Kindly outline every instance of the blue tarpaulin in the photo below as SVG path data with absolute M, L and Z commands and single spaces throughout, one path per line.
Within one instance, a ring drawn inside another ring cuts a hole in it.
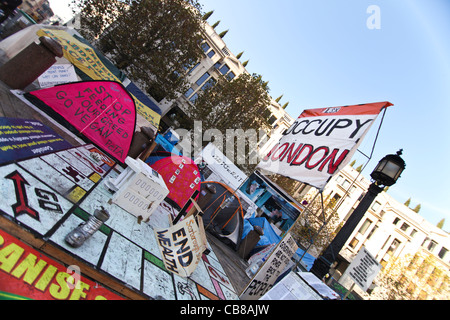
M 244 219 L 244 228 L 242 238 L 243 240 L 249 232 L 253 230 L 253 226 L 259 226 L 263 229 L 264 233 L 261 237 L 258 243 L 256 244 L 255 249 L 261 248 L 271 244 L 276 244 L 281 241 L 282 238 L 276 234 L 272 227 L 265 217 L 258 217 L 256 218 Z M 307 253 L 303 256 L 304 253 L 305 251 L 299 248 L 296 253 L 300 259 L 303 255 L 302 261 L 306 268 L 308 272 L 310 270 L 316 258 L 311 255 Z

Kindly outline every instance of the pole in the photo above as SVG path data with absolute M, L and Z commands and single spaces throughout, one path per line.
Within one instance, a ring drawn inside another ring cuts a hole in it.
M 342 300 L 346 300 L 349 295 L 353 290 L 355 286 L 355 283 L 353 282 L 352 286 L 348 289 L 345 295 L 342 299 Z
M 341 250 L 370 206 L 376 197 L 383 189 L 372 182 L 365 196 L 333 240 L 316 261 L 310 271 L 320 279 L 322 279 L 328 273 L 332 264 L 336 259 L 338 254 Z

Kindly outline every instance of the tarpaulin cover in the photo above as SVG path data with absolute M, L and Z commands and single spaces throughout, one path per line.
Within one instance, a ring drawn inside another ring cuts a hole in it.
M 53 87 L 30 92 L 26 97 L 35 97 L 45 105 L 36 105 L 57 120 L 63 119 L 99 147 L 121 163 L 125 161 L 133 138 L 136 122 L 136 107 L 133 99 L 124 87 L 120 83 L 112 81 L 82 81 Z
M 182 155 L 179 149 L 174 146 L 165 138 L 162 135 L 158 134 L 155 139 L 155 142 L 163 149 L 168 152 L 179 155 Z
M 179 209 L 183 208 L 186 203 L 196 190 L 200 192 L 201 179 L 199 170 L 196 164 L 189 158 L 177 155 L 167 152 L 154 152 L 145 162 L 161 175 L 165 182 L 169 192 L 168 198 L 175 202 Z
M 162 113 L 161 109 L 142 91 L 132 82 L 125 86 L 127 90 L 136 98 L 141 102 L 154 111 L 158 114 L 161 115 Z
M 257 218 L 244 219 L 244 228 L 242 236 L 242 239 L 244 239 L 248 233 L 252 230 L 254 226 L 258 226 L 262 228 L 264 232 L 264 235 L 261 235 L 259 242 L 255 246 L 256 251 L 271 244 L 276 244 L 280 242 L 282 238 L 276 234 L 272 227 L 265 217 L 257 217 Z M 313 256 L 307 253 L 303 257 L 305 251 L 299 248 L 296 252 L 299 258 L 303 256 L 301 260 L 306 267 L 307 271 L 310 270 L 316 258 Z

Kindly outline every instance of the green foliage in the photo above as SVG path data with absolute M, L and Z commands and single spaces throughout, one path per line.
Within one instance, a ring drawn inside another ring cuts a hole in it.
M 75 4 L 82 9 L 81 13 L 82 35 L 89 40 L 97 42 L 97 46 L 110 57 L 117 66 L 126 73 L 129 78 L 137 83 L 157 100 L 164 98 L 171 100 L 176 98 L 178 94 L 187 90 L 187 82 L 185 78 L 185 70 L 194 64 L 202 57 L 203 51 L 200 46 L 202 39 L 201 33 L 203 21 L 198 0 L 173 0 L 169 1 L 159 0 L 125 1 L 109 0 L 73 0 Z

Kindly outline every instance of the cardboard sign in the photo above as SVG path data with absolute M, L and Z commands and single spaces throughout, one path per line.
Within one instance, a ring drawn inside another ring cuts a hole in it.
M 80 269 L 76 266 L 72 266 L 66 267 L 33 249 L 19 240 L 0 229 L 0 300 L 5 299 L 13 299 L 22 300 L 26 299 L 45 300 L 124 300 L 121 297 L 80 275 Z
M 187 277 L 192 274 L 201 260 L 203 252 L 206 247 L 206 239 L 204 230 L 200 229 L 194 217 L 195 216 L 191 216 L 171 227 L 162 229 L 155 229 L 155 234 L 164 263 L 166 269 L 182 277 Z M 199 225 L 203 227 L 203 222 L 200 220 Z
M 258 167 L 306 183 L 319 189 L 323 189 L 329 178 L 343 168 L 350 160 L 378 115 L 382 109 L 392 105 L 389 101 L 369 104 L 327 108 L 305 110 L 279 141 L 258 165 Z
M 135 129 L 136 119 L 136 110 L 133 98 L 129 94 L 123 86 L 119 83 L 111 81 L 85 81 L 67 84 L 30 92 L 29 94 L 37 98 L 59 115 L 62 117 L 99 147 L 123 164 L 129 150 Z
M 55 85 L 73 82 L 77 82 L 78 80 L 73 64 L 55 64 L 45 71 L 38 79 L 40 87 L 43 88 L 50 87 Z
M 272 288 L 275 282 L 291 259 L 298 247 L 290 234 L 289 234 L 283 238 L 264 264 L 253 278 L 250 283 L 240 296 L 240 300 L 257 300 Z
M 71 147 L 71 144 L 66 141 L 52 130 L 40 122 L 35 120 L 31 120 L 10 118 L 0 118 L 0 164 L 35 156 L 66 149 Z
M 363 291 L 367 291 L 367 290 L 381 269 L 381 265 L 373 257 L 368 250 L 363 246 L 345 272 L 349 275 L 349 276 Z

